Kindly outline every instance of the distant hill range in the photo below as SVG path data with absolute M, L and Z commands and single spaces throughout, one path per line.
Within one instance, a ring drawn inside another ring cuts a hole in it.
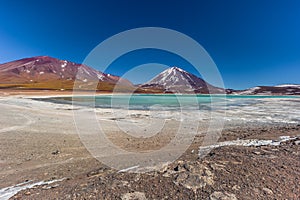
M 27 89 L 67 90 L 73 90 L 75 79 L 77 88 L 83 90 L 97 89 L 98 91 L 109 92 L 116 90 L 120 92 L 153 93 L 182 93 L 217 94 L 222 93 L 248 95 L 300 95 L 300 85 L 295 85 L 261 86 L 243 90 L 225 89 L 213 86 L 202 79 L 186 71 L 177 67 L 172 67 L 165 70 L 146 83 L 138 85 L 133 85 L 130 81 L 120 77 L 98 71 L 88 66 L 46 56 L 36 56 L 38 57 L 27 58 L 2 64 L 0 64 L 0 88 Z M 90 88 L 91 83 L 94 83 L 98 86 L 95 88 Z
M 282 84 L 284 85 L 270 86 L 259 86 L 251 88 L 244 90 L 227 90 L 227 93 L 230 94 L 249 95 L 300 95 L 300 85 L 298 84 Z

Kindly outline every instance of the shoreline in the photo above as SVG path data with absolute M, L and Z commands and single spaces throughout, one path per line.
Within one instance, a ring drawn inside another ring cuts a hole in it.
M 185 94 L 177 93 L 179 94 L 159 93 L 129 93 L 123 92 L 125 93 L 115 92 L 103 92 L 83 91 L 75 91 L 75 93 L 84 96 L 92 96 L 113 95 L 179 95 L 177 96 L 184 95 L 190 95 L 219 96 L 217 95 L 224 96 L 229 96 L 233 97 L 237 96 L 262 97 L 269 97 L 276 96 L 280 97 L 281 96 L 283 97 L 300 98 L 300 95 L 288 95 L 278 94 L 274 95 L 266 94 L 248 94 L 250 95 L 244 94 L 196 94 L 198 93 L 192 94 Z M 70 90 L 61 91 L 57 90 L 33 90 L 27 89 L 29 90 L 7 89 L 0 89 L 0 97 L 19 96 L 27 97 L 35 96 L 43 98 L 43 97 L 47 98 L 48 97 L 67 97 L 74 96 L 74 91 Z

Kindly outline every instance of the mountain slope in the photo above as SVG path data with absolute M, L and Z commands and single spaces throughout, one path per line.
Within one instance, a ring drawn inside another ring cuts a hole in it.
M 284 84 L 286 85 L 268 86 L 259 86 L 251 88 L 245 90 L 237 91 L 232 91 L 232 94 L 247 95 L 300 95 L 300 85 L 294 84 Z
M 192 74 L 177 67 L 171 67 L 160 73 L 147 83 L 140 85 L 141 88 L 146 89 L 156 88 L 161 90 L 166 93 L 220 93 L 224 93 L 224 89 L 216 87 L 213 86 L 209 84 L 202 79 Z
M 72 89 L 74 84 L 75 80 L 83 83 L 82 84 L 94 81 L 100 81 L 100 87 L 107 87 L 107 89 L 112 89 L 113 86 L 118 83 L 125 86 L 132 87 L 134 86 L 128 81 L 119 77 L 108 74 L 103 73 L 85 65 L 75 63 L 46 56 L 36 56 L 38 57 L 27 58 L 3 64 L 0 65 L 0 86 L 13 87 L 23 87 L 27 88 L 48 89 Z

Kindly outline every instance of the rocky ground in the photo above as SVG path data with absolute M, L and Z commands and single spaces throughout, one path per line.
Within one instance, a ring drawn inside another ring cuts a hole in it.
M 275 139 L 282 135 L 299 136 L 294 139 L 282 143 L 278 146 L 265 146 L 253 147 L 231 146 L 222 147 L 213 149 L 208 155 L 201 159 L 198 158 L 197 149 L 201 144 L 201 137 L 196 138 L 195 141 L 182 157 L 173 163 L 158 171 L 143 173 L 133 173 L 119 172 L 101 165 L 90 171 L 66 179 L 66 180 L 48 185 L 44 185 L 22 191 L 10 199 L 125 199 L 213 199 L 300 199 L 300 189 L 299 185 L 300 177 L 300 125 L 290 126 L 280 125 L 282 126 L 267 126 L 256 128 L 239 128 L 225 129 L 222 137 L 219 141 L 233 140 L 238 138 L 245 139 L 255 138 L 264 139 Z

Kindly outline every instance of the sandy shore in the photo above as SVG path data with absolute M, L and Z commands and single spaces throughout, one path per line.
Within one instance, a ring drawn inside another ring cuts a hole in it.
M 1 112 L 0 121 L 0 153 L 0 188 L 7 188 L 26 182 L 36 183 L 43 181 L 59 180 L 61 181 L 47 184 L 42 184 L 31 189 L 22 190 L 11 199 L 175 199 L 295 199 L 299 199 L 300 189 L 298 184 L 300 177 L 300 161 L 299 146 L 300 126 L 297 122 L 297 110 L 287 110 L 285 106 L 299 106 L 299 101 L 282 100 L 277 111 L 281 110 L 291 116 L 285 123 L 279 122 L 282 118 L 274 116 L 267 118 L 256 110 L 245 108 L 236 117 L 233 110 L 229 112 L 229 116 L 218 142 L 255 139 L 259 141 L 274 140 L 280 141 L 280 136 L 291 136 L 290 140 L 284 141 L 277 145 L 266 144 L 254 146 L 240 145 L 236 144 L 220 146 L 212 149 L 210 153 L 200 159 L 198 154 L 206 128 L 204 120 L 200 126 L 195 140 L 185 153 L 176 161 L 160 169 L 142 174 L 119 172 L 106 166 L 91 156 L 78 136 L 74 122 L 72 106 L 32 100 L 23 94 L 8 95 L 4 94 L 0 98 L 0 108 Z M 146 151 L 150 149 L 159 149 L 167 143 L 172 135 L 177 122 L 175 118 L 169 121 L 170 128 L 166 128 L 162 134 L 149 140 L 149 143 L 143 144 L 139 140 L 127 135 L 118 134 L 119 130 L 113 128 L 116 122 L 125 122 L 122 118 L 113 118 L 109 110 L 99 109 L 95 111 L 100 118 L 103 128 L 109 133 L 108 137 L 117 145 L 128 150 Z M 135 113 L 127 113 L 140 123 L 145 122 L 147 113 L 143 112 L 131 111 Z M 277 107 L 278 102 L 266 100 L 268 107 L 262 103 L 256 107 L 260 106 L 271 110 Z M 65 95 L 71 95 L 64 93 L 57 94 L 47 94 L 48 96 Z M 30 93 L 36 97 L 44 95 Z M 0 189 L 0 195 L 5 192 Z

